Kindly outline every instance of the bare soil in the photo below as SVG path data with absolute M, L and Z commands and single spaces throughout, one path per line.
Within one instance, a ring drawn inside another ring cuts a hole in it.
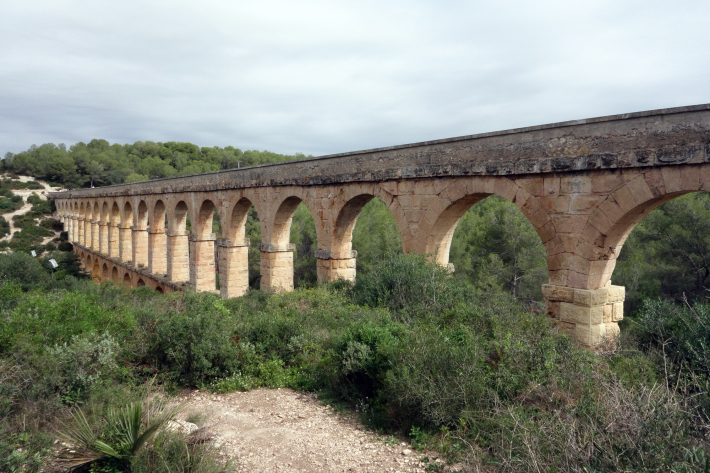
M 238 472 L 363 472 L 424 472 L 426 464 L 419 460 L 426 455 L 432 459 L 432 453 L 418 453 L 408 444 L 390 437 L 386 439 L 367 429 L 352 416 L 336 412 L 312 395 L 299 393 L 289 389 L 258 390 L 217 395 L 195 390 L 184 391 L 179 399 L 186 404 L 179 418 L 185 419 L 203 416 L 198 423 L 207 428 L 223 454 L 236 462 Z M 446 471 L 456 471 L 447 467 Z
M 37 193 L 41 200 L 47 200 L 47 192 L 56 192 L 62 189 L 58 187 L 52 187 L 46 182 L 37 180 L 44 188 L 44 190 L 34 189 L 25 189 L 13 190 L 13 194 L 23 197 L 23 206 L 19 209 L 13 212 L 0 215 L 8 221 L 10 226 L 10 231 L 8 236 L 0 235 L 0 241 L 5 240 L 10 240 L 15 231 L 19 231 L 20 228 L 15 227 L 12 218 L 17 215 L 23 215 L 31 210 L 32 205 L 27 202 L 27 198 L 33 193 Z M 35 178 L 28 176 L 20 176 L 15 179 L 24 182 L 35 181 Z M 44 239 L 43 244 L 46 244 L 58 236 L 59 232 L 55 232 L 55 235 Z M 7 176 L 0 176 L 0 178 L 10 178 Z

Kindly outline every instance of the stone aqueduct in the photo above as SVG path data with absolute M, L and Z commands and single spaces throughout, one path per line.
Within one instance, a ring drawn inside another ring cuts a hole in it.
M 126 281 L 134 286 L 145 285 L 163 291 L 179 290 L 188 285 L 199 291 L 215 291 L 215 244 L 219 261 L 220 295 L 227 298 L 243 295 L 248 287 L 247 249 L 250 243 L 244 238 L 248 209 L 255 206 L 261 224 L 261 288 L 279 292 L 293 289 L 293 248 L 289 243 L 290 223 L 296 207 L 304 201 L 314 218 L 318 242 L 317 267 L 319 281 L 356 278 L 356 252 L 351 249 L 351 237 L 360 210 L 375 196 L 390 208 L 402 236 L 404 251 L 426 254 L 441 264 L 447 264 L 452 235 L 463 212 L 488 195 L 498 195 L 517 205 L 536 230 L 546 249 L 550 283 L 543 286 L 548 315 L 582 344 L 592 347 L 618 334 L 618 322 L 623 316 L 624 287 L 611 285 L 611 276 L 620 250 L 632 228 L 655 207 L 685 193 L 710 189 L 710 105 L 693 106 L 597 118 L 327 156 L 319 158 L 198 175 L 50 194 L 76 250 L 96 280 Z M 211 229 L 215 209 L 222 224 L 222 238 L 217 239 Z M 192 229 L 186 232 L 188 214 Z

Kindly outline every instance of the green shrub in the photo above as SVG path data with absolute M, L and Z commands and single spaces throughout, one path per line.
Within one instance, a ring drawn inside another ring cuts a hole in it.
M 63 241 L 58 245 L 57 249 L 60 251 L 69 252 L 73 251 L 73 245 L 67 241 Z
M 352 300 L 357 304 L 372 307 L 388 308 L 398 320 L 409 322 L 427 316 L 436 316 L 464 299 L 465 289 L 462 282 L 453 279 L 447 269 L 435 263 L 428 263 L 423 255 L 395 254 L 378 264 L 375 270 L 357 278 L 351 293 Z
M 47 348 L 47 353 L 52 360 L 57 378 L 54 382 L 63 402 L 71 404 L 80 402 L 86 399 L 94 385 L 104 377 L 110 376 L 111 372 L 117 369 L 116 358 L 119 347 L 117 341 L 107 333 L 100 335 L 94 333 L 87 336 L 74 336 L 70 342 L 57 345 Z
M 0 255 L 0 284 L 12 281 L 20 285 L 23 291 L 27 291 L 38 288 L 47 286 L 50 280 L 50 275 L 41 264 L 40 261 L 26 253 L 15 252 L 10 254 L 4 254 Z
M 232 317 L 219 298 L 211 294 L 186 293 L 178 295 L 171 300 L 168 308 L 159 313 L 154 320 L 144 320 L 145 325 L 154 326 L 153 333 L 148 332 L 146 336 L 154 338 L 155 344 L 148 356 L 156 358 L 169 370 L 173 378 L 183 384 L 193 386 L 205 384 L 217 378 L 224 377 L 236 371 L 238 367 L 238 359 L 239 351 L 231 330 Z

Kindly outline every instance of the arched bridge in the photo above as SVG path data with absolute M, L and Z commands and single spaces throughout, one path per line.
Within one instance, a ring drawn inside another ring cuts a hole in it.
M 624 288 L 609 283 L 621 247 L 634 226 L 655 207 L 684 193 L 710 189 L 710 104 L 596 118 L 334 155 L 311 159 L 190 176 L 51 194 L 71 239 L 96 278 L 120 280 L 170 291 L 189 285 L 200 291 L 215 291 L 215 244 L 218 250 L 220 293 L 224 298 L 243 295 L 248 285 L 246 222 L 249 209 L 254 205 L 261 222 L 261 288 L 280 291 L 293 289 L 293 248 L 289 243 L 290 222 L 297 206 L 304 201 L 314 218 L 318 240 L 317 267 L 319 281 L 356 278 L 356 255 L 350 244 L 358 213 L 375 196 L 390 208 L 402 236 L 404 251 L 429 255 L 440 264 L 448 264 L 449 248 L 458 221 L 467 209 L 488 195 L 498 195 L 517 205 L 537 231 L 547 251 L 549 283 L 543 286 L 549 316 L 559 320 L 559 326 L 587 346 L 596 346 L 607 337 L 615 338 L 623 311 Z M 218 210 L 224 237 L 218 240 L 212 232 L 213 211 Z M 185 231 L 188 214 L 192 232 Z

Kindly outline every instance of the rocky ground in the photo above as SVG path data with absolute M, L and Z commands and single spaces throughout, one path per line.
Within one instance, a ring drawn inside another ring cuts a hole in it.
M 322 404 L 315 396 L 299 393 L 289 389 L 260 389 L 249 392 L 239 392 L 219 395 L 193 390 L 182 393 L 179 400 L 186 403 L 179 419 L 191 420 L 207 428 L 222 453 L 236 461 L 238 472 L 363 472 L 424 472 L 427 464 L 440 463 L 431 452 L 423 453 L 414 451 L 410 445 L 390 437 L 384 438 L 366 429 L 351 416 L 337 413 L 331 408 Z M 456 466 L 434 471 L 458 471 Z M 419 461 L 426 456 L 430 459 L 429 463 Z

